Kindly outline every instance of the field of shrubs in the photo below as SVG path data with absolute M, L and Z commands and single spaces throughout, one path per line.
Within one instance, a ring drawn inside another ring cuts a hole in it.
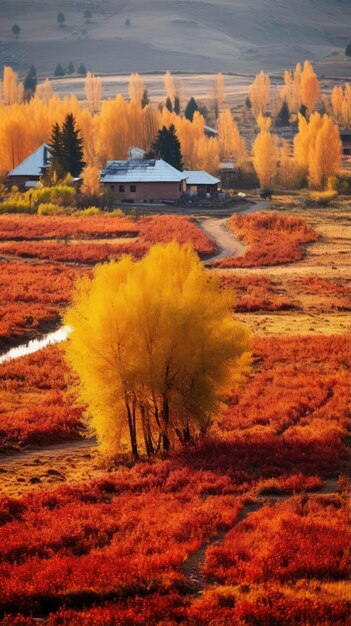
M 91 452 L 82 459 L 84 479 L 71 480 L 60 465 L 61 484 L 50 484 L 40 454 L 61 442 L 71 446 L 71 456 L 86 433 L 84 410 L 75 397 L 75 379 L 66 365 L 60 346 L 50 346 L 41 351 L 0 365 L 1 395 L 0 420 L 0 471 L 4 487 L 0 502 L 0 620 L 6 626 L 31 626 L 41 623 L 51 626 L 128 626 L 161 624 L 278 626 L 347 624 L 351 613 L 350 502 L 350 433 L 351 339 L 347 334 L 252 335 L 250 365 L 229 392 L 207 435 L 165 457 L 132 465 L 123 460 L 95 471 Z M 57 328 L 77 277 L 92 270 L 89 265 L 114 255 L 110 248 L 129 246 L 136 257 L 157 241 L 189 241 L 205 258 L 215 251 L 215 244 L 190 219 L 167 216 L 132 220 L 122 217 L 49 217 L 0 215 L 3 305 L 0 320 L 2 349 L 21 338 L 42 334 L 50 320 Z M 235 309 L 240 315 L 267 312 L 279 316 L 308 313 L 313 309 L 348 311 L 350 290 L 343 276 L 291 274 L 282 278 L 248 268 L 305 261 L 319 235 L 303 218 L 268 213 L 232 216 L 231 227 L 247 244 L 245 257 L 220 261 L 221 268 L 240 268 L 220 275 L 223 289 L 236 289 Z M 18 483 L 17 498 L 5 489 L 17 479 L 11 475 L 11 460 L 16 451 L 23 456 L 29 486 Z M 25 462 L 28 446 L 36 450 L 34 460 Z

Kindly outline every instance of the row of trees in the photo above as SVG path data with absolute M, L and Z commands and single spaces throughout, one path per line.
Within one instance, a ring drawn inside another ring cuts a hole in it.
M 149 153 L 160 129 L 174 127 L 174 132 L 180 142 L 181 160 L 186 169 L 203 169 L 216 174 L 221 161 L 232 161 L 241 168 L 250 161 L 249 151 L 230 110 L 219 111 L 217 123 L 218 136 L 208 137 L 205 131 L 205 120 L 199 111 L 193 108 L 191 120 L 166 107 L 161 110 L 152 106 L 148 99 L 142 79 L 136 74 L 131 76 L 129 88 L 129 102 L 119 95 L 113 100 L 101 100 L 102 83 L 101 79 L 89 73 L 86 80 L 86 92 L 88 109 L 82 106 L 75 97 L 61 99 L 53 94 L 50 81 L 46 81 L 37 87 L 34 98 L 27 102 L 23 102 L 24 87 L 11 68 L 5 68 L 3 86 L 3 101 L 0 105 L 0 171 L 4 173 L 11 169 L 41 143 L 49 142 L 53 124 L 61 126 L 68 114 L 73 114 L 84 143 L 84 161 L 97 172 L 108 159 L 126 159 L 131 146 L 139 146 Z M 258 119 L 259 133 L 253 145 L 253 162 L 262 186 L 270 186 L 275 179 L 279 168 L 279 183 L 284 186 L 308 179 L 310 186 L 319 188 L 325 186 L 326 177 L 336 176 L 341 160 L 341 145 L 337 127 L 330 116 L 311 112 L 317 95 L 316 89 L 311 87 L 315 82 L 309 65 L 305 64 L 303 71 L 295 70 L 294 74 L 286 75 L 284 92 L 297 109 L 306 103 L 306 117 L 299 113 L 299 132 L 295 141 L 294 154 L 290 154 L 289 146 L 271 133 L 271 120 L 259 112 Z M 333 104 L 334 116 L 346 115 L 351 107 L 351 89 L 336 88 L 333 94 Z M 305 127 L 315 134 L 314 139 L 317 147 L 309 152 L 308 157 L 300 158 L 302 141 L 301 137 L 306 135 Z M 176 97 L 176 90 L 172 75 L 166 73 L 165 84 L 169 99 Z M 268 83 L 263 74 L 256 83 L 265 94 L 261 99 L 261 109 L 267 100 Z M 312 172 L 313 167 L 323 158 L 326 164 L 318 166 L 319 176 Z M 259 106 L 258 92 L 251 91 L 252 100 Z M 310 85 L 310 90 L 300 87 L 306 82 Z M 317 120 L 323 120 L 324 131 L 320 132 L 321 123 Z M 333 150 L 327 150 L 328 142 L 333 146 Z
M 320 189 L 325 189 L 328 183 L 328 179 L 334 177 L 340 171 L 342 158 L 342 144 L 338 128 L 333 122 L 329 116 L 313 112 L 308 121 L 302 114 L 298 114 L 299 131 L 294 140 L 294 153 L 291 157 L 288 143 L 283 141 L 279 144 L 276 137 L 271 134 L 270 130 L 271 122 L 270 118 L 259 115 L 258 120 L 260 131 L 253 145 L 253 162 L 262 187 L 272 187 L 277 181 L 284 187 L 289 189 L 304 184 L 305 179 L 311 188 Z

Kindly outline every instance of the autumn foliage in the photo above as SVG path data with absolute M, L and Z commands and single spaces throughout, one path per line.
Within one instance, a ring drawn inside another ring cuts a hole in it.
M 82 415 L 83 409 L 76 400 L 74 392 L 67 390 L 68 383 L 73 388 L 75 382 L 57 347 L 50 347 L 35 354 L 11 361 L 0 365 L 0 378 L 2 391 L 1 398 L 0 427 L 0 451 L 30 445 L 44 445 L 81 437 L 82 431 Z
M 304 251 L 303 245 L 317 240 L 318 236 L 306 222 L 300 218 L 283 216 L 273 212 L 268 214 L 234 215 L 229 219 L 229 226 L 239 238 L 247 244 L 248 248 L 243 257 L 230 257 L 216 263 L 217 267 L 227 268 L 242 267 L 255 267 L 275 265 L 297 261 L 303 257 Z
M 220 292 L 218 279 L 209 276 L 191 247 L 172 243 L 165 246 L 155 245 L 142 261 L 134 262 L 130 257 L 96 267 L 92 279 L 84 278 L 79 282 L 73 298 L 73 303 L 65 315 L 65 323 L 73 329 L 65 349 L 68 361 L 80 379 L 80 398 L 88 407 L 89 422 L 104 452 L 109 455 L 116 454 L 127 445 L 138 459 L 140 445 L 149 456 L 160 450 L 168 450 L 176 440 L 186 444 L 197 432 L 206 430 L 211 416 L 218 406 L 221 388 L 230 381 L 233 371 L 241 369 L 240 357 L 249 350 L 248 332 L 244 326 L 232 319 L 229 308 L 231 300 L 229 292 Z

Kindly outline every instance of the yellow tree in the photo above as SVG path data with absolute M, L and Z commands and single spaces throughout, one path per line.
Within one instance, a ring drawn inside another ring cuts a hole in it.
M 81 174 L 82 182 L 81 189 L 82 193 L 88 196 L 95 196 L 100 195 L 102 190 L 101 185 L 99 181 L 101 171 L 99 167 L 92 165 L 86 165 L 83 169 Z
M 144 81 L 141 76 L 137 73 L 132 73 L 130 77 L 128 91 L 129 89 L 129 95 L 131 102 L 135 104 L 140 105 L 142 100 L 145 89 Z
M 53 95 L 53 90 L 51 80 L 50 82 L 47 78 L 43 83 L 39 84 L 36 89 L 35 96 L 39 98 L 46 104 L 48 104 L 50 100 Z
M 283 140 L 279 150 L 279 184 L 285 189 L 294 189 L 302 187 L 305 182 L 305 171 L 295 160 L 292 156 L 289 144 L 286 140 Z
M 3 98 L 5 104 L 9 105 L 22 102 L 23 98 L 24 92 L 23 84 L 18 82 L 18 75 L 12 68 L 8 66 L 4 66 L 3 85 Z
M 346 128 L 349 128 L 351 125 L 351 87 L 350 83 L 345 85 L 342 107 L 342 121 Z
M 175 88 L 174 79 L 172 75 L 169 71 L 167 71 L 164 76 L 164 84 L 167 97 L 169 98 L 172 103 L 174 102 L 175 94 Z
M 340 171 L 342 159 L 342 144 L 338 127 L 332 121 L 327 115 L 323 115 L 322 124 L 312 143 L 309 156 L 309 168 L 308 172 L 309 186 L 313 188 L 323 190 L 327 188 L 328 178 L 333 177 Z
M 272 186 L 276 176 L 277 170 L 278 151 L 274 137 L 271 135 L 270 130 L 271 120 L 260 115 L 257 120 L 260 130 L 260 132 L 255 141 L 253 147 L 253 161 L 255 170 L 260 182 L 261 187 L 265 188 L 269 188 Z
M 217 138 L 210 138 L 203 136 L 195 142 L 195 145 L 193 161 L 193 168 L 200 170 L 204 170 L 214 175 L 218 174 L 220 160 L 219 153 L 219 144 Z
M 86 77 L 85 84 L 85 92 L 88 104 L 89 109 L 93 114 L 97 113 L 100 109 L 101 104 L 102 86 L 102 82 L 100 78 L 89 72 L 88 72 Z
M 218 73 L 215 78 L 214 87 L 214 94 L 215 114 L 216 118 L 218 118 L 221 107 L 224 101 L 225 95 L 225 87 L 224 78 L 222 73 Z
M 317 77 L 310 62 L 309 61 L 305 61 L 303 70 L 301 74 L 301 100 L 302 104 L 306 107 L 308 115 L 311 114 L 318 100 L 320 93 L 320 85 Z
M 332 102 L 333 114 L 336 121 L 338 121 L 343 118 L 342 117 L 342 113 L 344 96 L 344 92 L 342 86 L 335 86 L 332 92 Z
M 240 166 L 247 159 L 247 150 L 245 141 L 241 136 L 237 125 L 232 115 L 230 110 L 221 111 L 218 121 L 217 130 L 218 128 L 218 137 L 221 160 L 227 161 L 232 160 L 235 164 Z
M 263 115 L 266 111 L 270 100 L 270 77 L 263 72 L 265 71 L 261 71 L 256 77 L 249 89 L 249 96 L 251 103 L 253 112 L 256 118 L 259 114 Z
M 249 336 L 245 327 L 233 319 L 230 309 L 233 297 L 220 290 L 219 277 L 210 276 L 191 247 L 173 242 L 167 245 L 155 245 L 141 261 L 135 262 L 129 257 L 96 267 L 92 278 L 84 277 L 77 286 L 72 305 L 64 318 L 73 331 L 65 348 L 68 361 L 80 378 L 80 398 L 88 408 L 87 419 L 104 453 L 113 456 L 127 445 L 136 460 L 142 450 L 150 455 L 159 450 L 167 450 L 178 441 L 185 443 L 197 432 L 205 430 L 209 423 L 210 416 L 216 411 L 224 389 L 233 381 L 232 377 L 242 367 L 243 357 L 249 348 Z

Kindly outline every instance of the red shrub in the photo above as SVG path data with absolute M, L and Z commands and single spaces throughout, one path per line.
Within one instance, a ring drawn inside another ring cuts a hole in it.
M 304 251 L 302 245 L 318 240 L 318 235 L 300 218 L 283 216 L 278 213 L 261 214 L 256 213 L 247 215 L 233 215 L 229 221 L 229 225 L 238 237 L 248 245 L 248 249 L 243 257 L 230 257 L 217 262 L 215 266 L 224 268 L 245 267 L 255 267 L 276 265 L 298 261 L 303 257 Z

